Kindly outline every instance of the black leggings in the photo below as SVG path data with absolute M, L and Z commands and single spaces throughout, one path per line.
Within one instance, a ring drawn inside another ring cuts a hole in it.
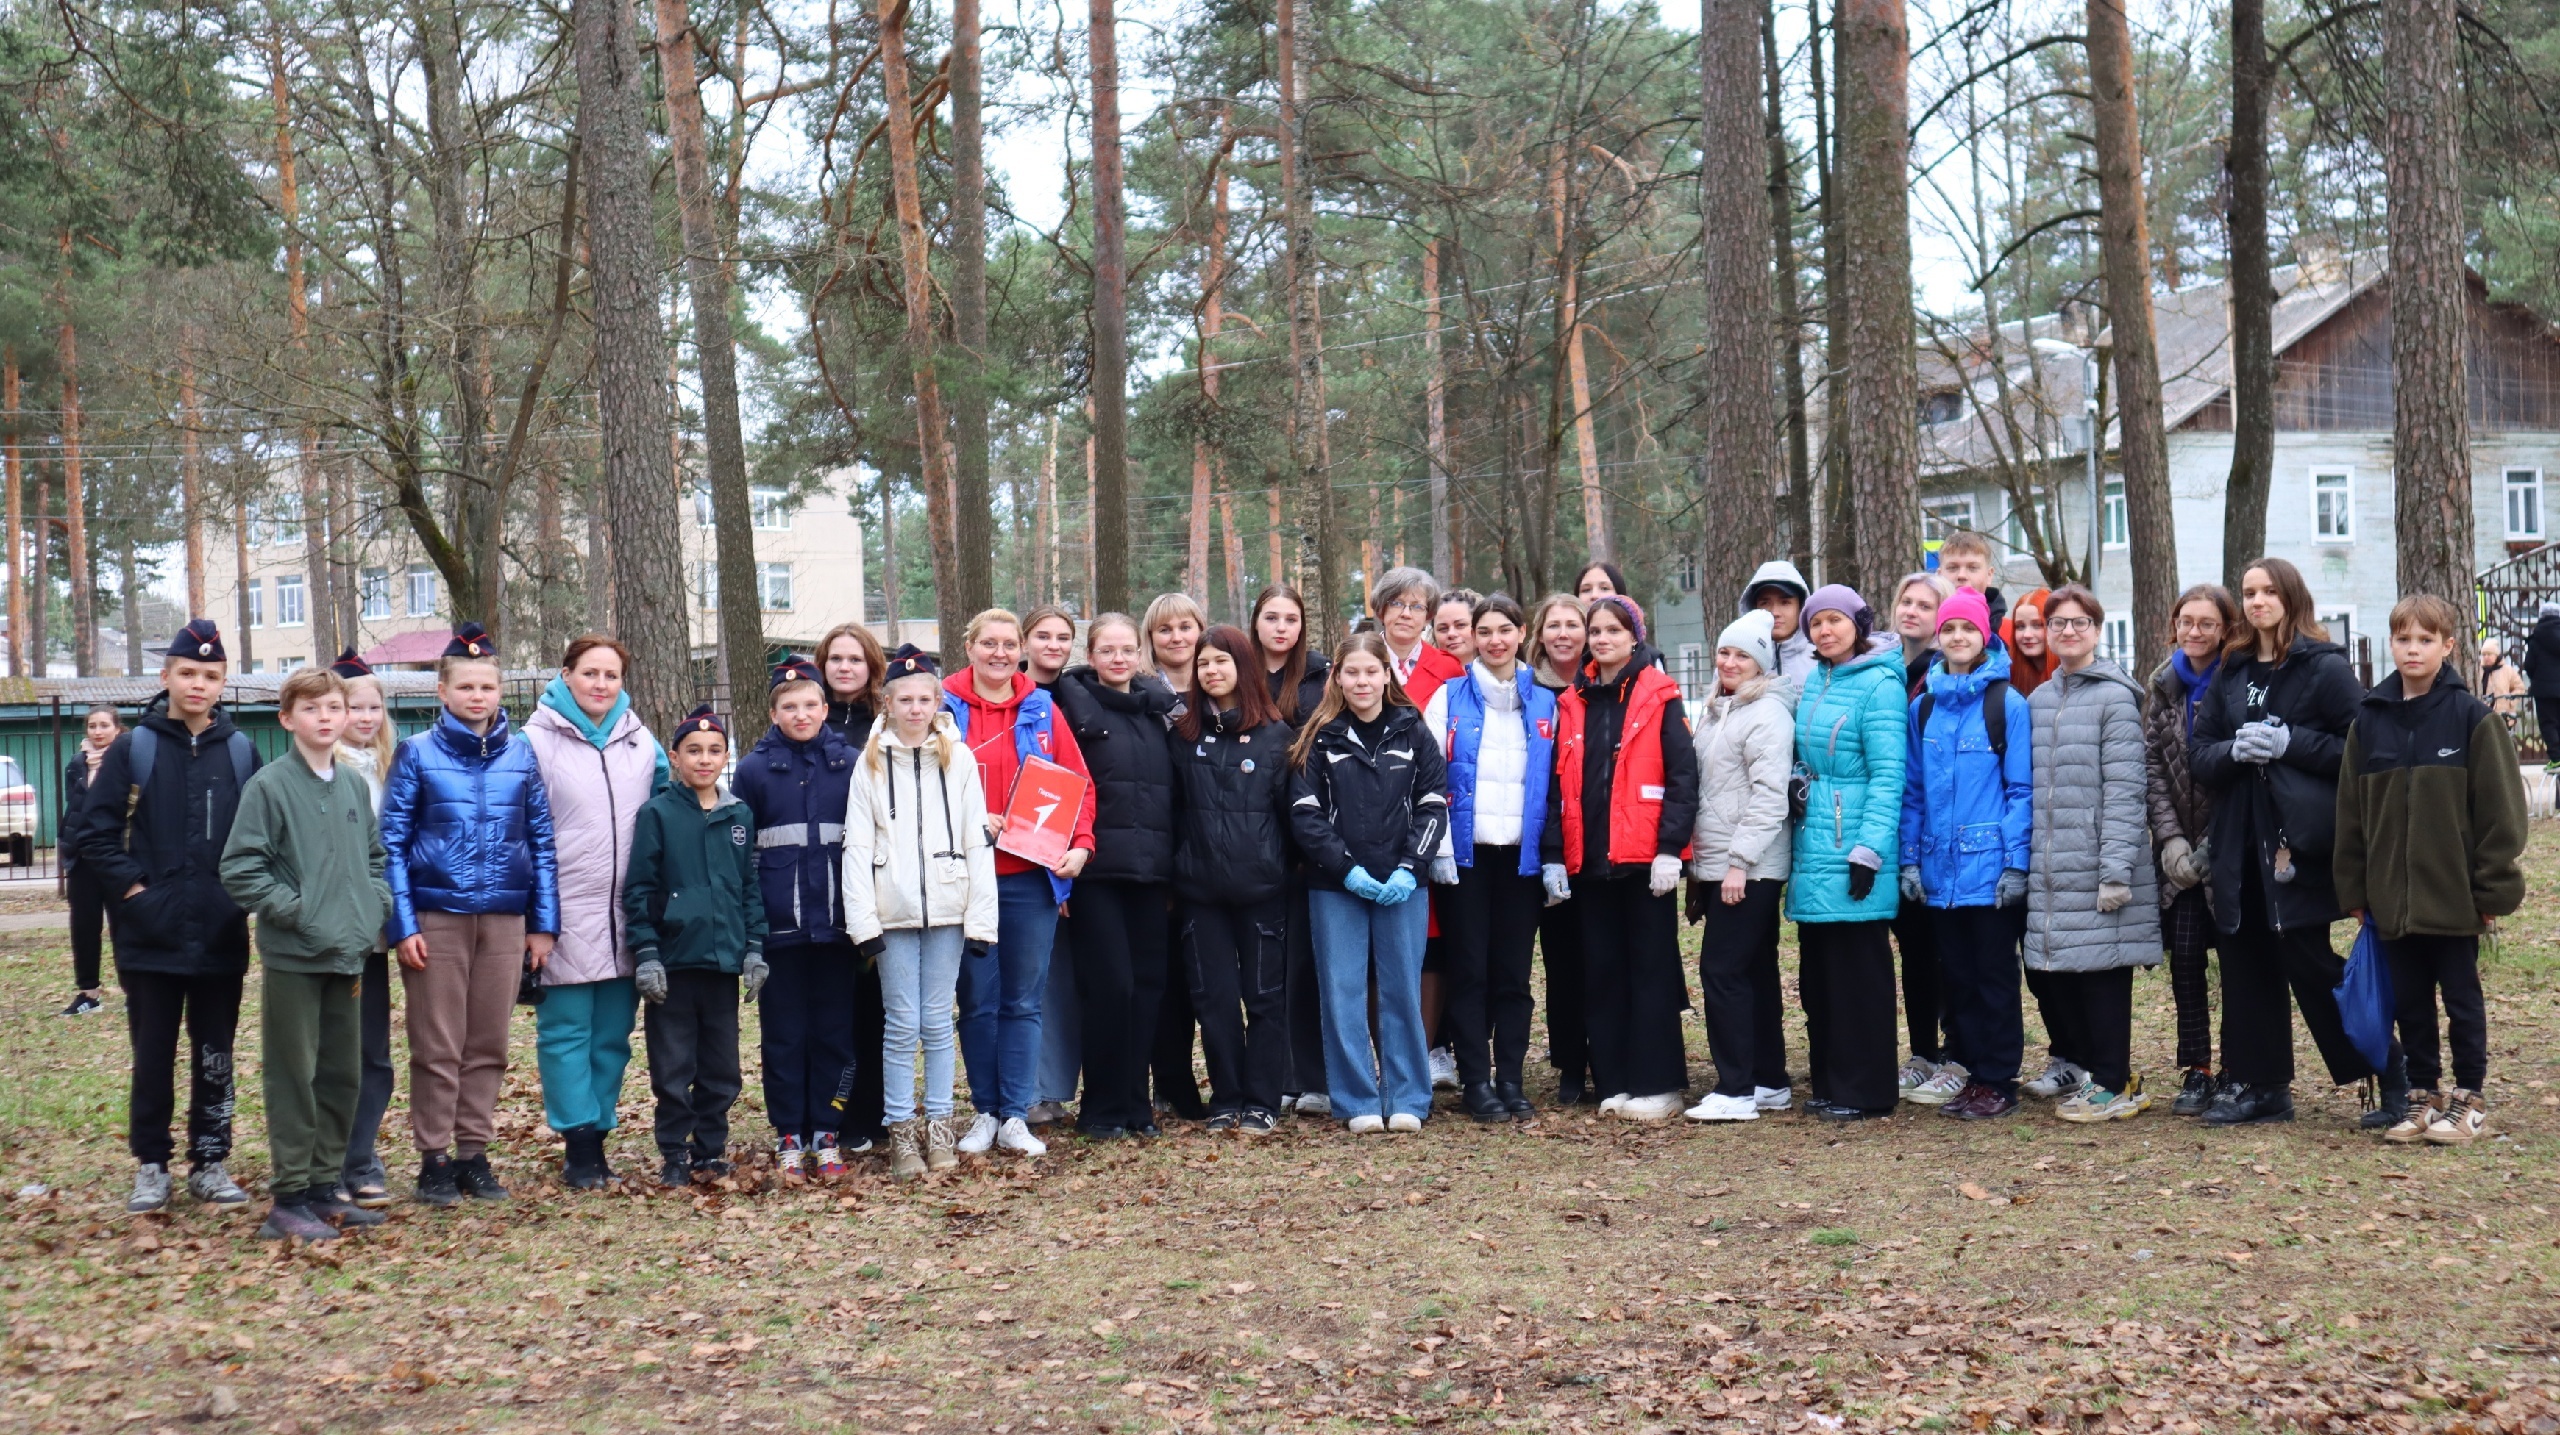
M 1068 905 L 1081 1025 L 1085 1089 L 1077 1120 L 1080 1128 L 1141 1127 L 1152 1123 L 1147 1077 L 1151 1057 L 1158 1049 L 1160 1013 L 1167 991 L 1172 923 L 1165 886 L 1088 878 L 1077 883 Z M 1188 1006 L 1185 1002 L 1183 1065 L 1188 1075 Z
M 2211 1070 L 2213 1054 L 2209 972 L 2211 953 L 2222 943 L 2201 885 L 2177 894 L 2163 913 L 2163 927 L 2176 1020 L 2177 1064 L 2181 1070 Z
M 1191 1007 L 1196 1014 L 1211 1083 L 1210 1111 L 1214 1115 L 1254 1110 L 1275 1112 L 1288 1057 L 1285 1025 L 1287 900 L 1284 894 L 1260 902 L 1239 904 L 1183 902 L 1179 914 L 1180 946 Z
M 1729 906 L 1722 902 L 1719 882 L 1702 883 L 1703 921 L 1700 962 L 1700 1007 L 1716 1072 L 1715 1093 L 1732 1097 L 1753 1097 L 1756 1087 L 1788 1087 L 1783 1030 L 1783 999 L 1778 964 L 1782 880 L 1747 881 L 1741 902 Z
M 105 894 L 100 890 L 89 868 L 76 863 L 67 872 L 65 883 L 70 915 L 71 941 L 75 971 L 75 986 L 78 991 L 95 991 L 101 988 L 102 942 Z
M 1543 889 L 1539 877 L 1519 875 L 1520 850 L 1517 846 L 1478 846 L 1471 866 L 1460 868 L 1457 886 L 1440 890 L 1437 912 L 1441 924 L 1446 990 L 1442 1032 L 1454 1046 L 1461 1082 L 1521 1082 L 1533 1012 L 1530 969 Z
M 1602 1094 L 1643 1097 L 1680 1092 L 1686 1087 L 1685 1053 L 1679 1017 L 1687 996 L 1679 949 L 1676 897 L 1650 893 L 1647 876 L 1601 877 L 1586 871 L 1574 884 L 1584 932 L 1584 985 L 1591 1069 Z

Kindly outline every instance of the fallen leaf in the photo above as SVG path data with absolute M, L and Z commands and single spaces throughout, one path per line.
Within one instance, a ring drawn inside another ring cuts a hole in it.
M 1958 1186 L 1960 1193 L 1968 1199 L 1978 1201 L 1988 1201 L 1992 1194 L 1978 1183 L 1967 1181 Z

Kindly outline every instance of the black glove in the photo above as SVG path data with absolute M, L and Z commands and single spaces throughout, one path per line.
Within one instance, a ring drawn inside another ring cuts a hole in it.
M 885 937 L 877 935 L 856 945 L 856 952 L 865 969 L 875 967 L 886 949 Z
M 1713 884 L 1691 877 L 1685 884 L 1685 917 L 1688 924 L 1703 924 L 1711 905 L 1719 899 L 1719 884 Z
M 1865 901 L 1875 888 L 1879 869 L 1853 864 L 1847 868 L 1847 891 L 1852 901 Z
M 971 939 L 964 944 L 964 958 L 985 958 L 991 950 L 991 944 L 983 940 Z

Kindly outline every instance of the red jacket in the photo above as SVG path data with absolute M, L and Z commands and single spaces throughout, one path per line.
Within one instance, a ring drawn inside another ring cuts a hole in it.
M 1642 666 L 1628 695 L 1608 800 L 1608 852 L 1611 863 L 1645 867 L 1659 854 L 1666 785 L 1662 740 L 1656 732 L 1668 703 L 1679 696 L 1678 685 L 1657 667 Z M 1585 854 L 1584 777 L 1586 702 L 1579 684 L 1558 694 L 1556 752 L 1561 806 L 1564 864 L 1570 873 L 1580 873 Z
M 1404 691 L 1417 709 L 1427 708 L 1432 696 L 1443 684 L 1460 676 L 1465 672 L 1465 666 L 1453 656 L 1426 641 L 1420 644 L 1410 676 L 1399 676 Z
M 988 703 L 978 695 L 971 670 L 963 668 L 947 676 L 943 691 L 964 706 L 968 716 L 962 731 L 976 758 L 989 812 L 1001 814 L 1012 795 L 1018 764 L 1014 729 L 1023 700 L 1038 687 L 1026 674 L 1014 673 L 1012 696 L 1002 703 Z M 1051 720 L 1035 737 L 1045 758 L 1088 778 L 1078 814 L 1070 847 L 1090 851 L 1094 845 L 1095 798 L 1086 764 L 1069 726 L 1052 708 Z M 1000 848 L 995 855 L 998 875 L 1044 870 Z

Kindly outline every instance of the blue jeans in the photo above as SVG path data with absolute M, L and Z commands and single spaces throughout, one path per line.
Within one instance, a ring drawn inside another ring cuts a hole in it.
M 556 1132 L 587 1128 L 610 1131 L 616 1128 L 618 1102 L 631 1052 L 630 1041 L 639 1001 L 633 978 L 544 987 L 543 1001 L 537 1007 L 537 1058 L 547 1123 Z
M 1035 871 L 998 876 L 999 942 L 983 956 L 963 956 L 957 987 L 957 1032 L 976 1110 L 1002 1120 L 1024 1117 L 1037 1100 L 1043 1035 L 1042 1004 L 1058 917 L 1056 899 L 1047 872 Z
M 886 949 L 878 961 L 885 1017 L 882 1061 L 884 1120 L 891 1125 L 911 1119 L 916 1109 L 916 1055 L 920 1040 L 923 1049 L 925 1115 L 938 1119 L 951 1115 L 954 1066 L 954 996 L 965 944 L 963 927 L 948 926 L 883 932 Z
M 1420 1007 L 1420 974 L 1430 906 L 1421 893 L 1396 906 L 1381 906 L 1337 889 L 1317 884 L 1308 893 L 1316 972 L 1321 991 L 1326 1075 L 1334 1117 L 1409 1114 L 1427 1120 L 1431 1109 L 1431 1082 Z M 1371 1050 L 1368 998 L 1373 969 L 1377 994 L 1375 1058 Z

